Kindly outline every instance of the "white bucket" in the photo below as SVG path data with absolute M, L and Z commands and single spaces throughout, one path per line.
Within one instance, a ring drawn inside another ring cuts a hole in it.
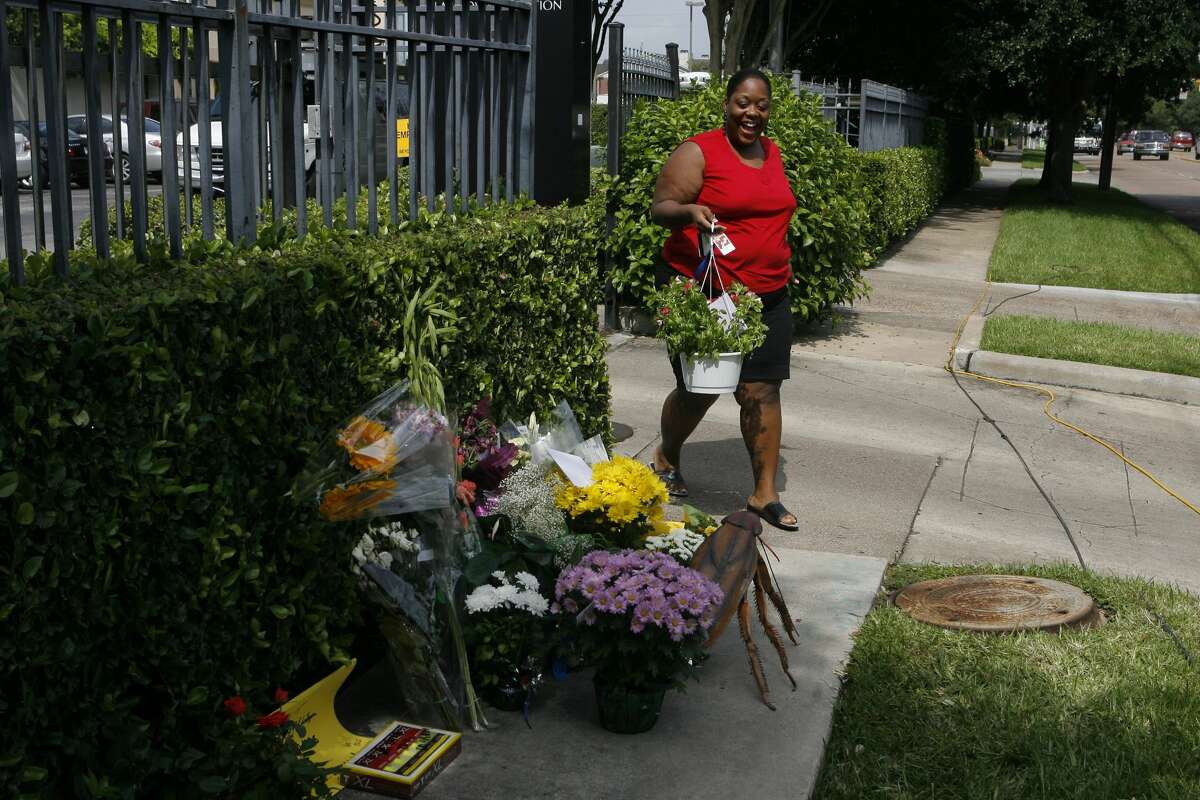
M 721 353 L 717 359 L 707 359 L 696 361 L 686 357 L 682 358 L 682 369 L 685 388 L 690 392 L 702 394 L 718 394 L 735 392 L 739 381 L 743 358 L 743 353 Z

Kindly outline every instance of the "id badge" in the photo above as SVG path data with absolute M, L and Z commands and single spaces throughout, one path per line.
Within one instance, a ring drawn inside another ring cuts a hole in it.
M 727 255 L 731 253 L 736 249 L 726 233 L 723 232 L 712 236 L 712 246 L 722 255 Z

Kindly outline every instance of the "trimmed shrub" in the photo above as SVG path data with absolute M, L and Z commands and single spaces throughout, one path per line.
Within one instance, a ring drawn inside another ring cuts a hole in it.
M 816 97 L 793 95 L 787 78 L 775 77 L 772 85 L 774 97 L 768 133 L 782 153 L 785 169 L 799 206 L 792 219 L 788 238 L 793 250 L 792 267 L 797 280 L 792 287 L 792 307 L 802 320 L 818 319 L 835 303 L 849 303 L 864 295 L 867 288 L 861 277 L 861 269 L 869 263 L 871 248 L 865 231 L 869 221 L 868 205 L 861 189 L 859 154 L 845 144 L 821 115 Z M 676 100 L 642 104 L 637 107 L 622 143 L 623 159 L 621 175 L 611 190 L 610 204 L 616 223 L 609 245 L 613 263 L 612 278 L 614 286 L 646 304 L 653 290 L 654 267 L 669 232 L 650 221 L 649 214 L 655 180 L 670 153 L 689 136 L 721 126 L 724 86 L 714 84 Z
M 383 237 L 317 227 L 301 242 L 268 225 L 254 248 L 190 240 L 184 263 L 169 263 L 156 243 L 150 265 L 137 265 L 126 253 L 105 264 L 79 254 L 70 282 L 42 279 L 0 295 L 0 616 L 6 631 L 0 642 L 0 785 L 28 797 L 300 797 L 281 766 L 278 784 L 240 795 L 218 779 L 232 775 L 220 701 L 229 694 L 262 697 L 275 685 L 297 689 L 352 653 L 363 616 L 359 592 L 345 564 L 362 528 L 354 524 L 330 525 L 285 495 L 311 450 L 345 415 L 403 374 L 401 326 L 408 298 L 438 275 L 446 289 L 437 300 L 457 315 L 459 331 L 438 354 L 449 400 L 458 407 L 490 394 L 499 419 L 546 413 L 562 398 L 571 402 L 587 435 L 607 431 L 608 391 L 603 342 L 596 329 L 601 212 L 594 206 L 579 208 L 490 207 L 468 218 L 435 213 Z M 233 754 L 249 764 L 255 753 Z
M 935 209 L 944 191 L 946 178 L 943 151 L 934 147 L 903 147 L 862 154 L 863 181 L 870 222 L 868 233 L 868 246 L 877 254 L 915 228 L 920 221 Z

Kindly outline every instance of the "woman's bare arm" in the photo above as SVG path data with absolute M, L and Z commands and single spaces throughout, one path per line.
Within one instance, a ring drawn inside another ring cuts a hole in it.
M 705 163 L 703 153 L 698 145 L 689 141 L 682 144 L 671 154 L 657 179 L 651 211 L 653 221 L 668 228 L 677 229 L 693 224 L 707 231 L 721 231 L 724 227 L 714 224 L 717 218 L 709 208 L 695 203 L 702 187 Z

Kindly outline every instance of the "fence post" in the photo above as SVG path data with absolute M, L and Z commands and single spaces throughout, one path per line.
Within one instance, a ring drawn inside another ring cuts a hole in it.
M 255 181 L 255 168 L 252 160 L 255 149 L 252 115 L 248 14 L 247 0 L 230 0 L 233 17 L 232 21 L 222 24 L 220 48 L 222 60 L 228 64 L 229 84 L 221 87 L 223 119 L 223 175 L 226 192 L 226 231 L 231 242 L 252 241 L 256 231 L 256 211 L 254 207 Z
M 666 45 L 667 56 L 670 63 L 670 71 L 672 83 L 672 99 L 679 99 L 681 94 L 680 83 L 679 50 L 679 44 L 671 42 Z
M 14 146 L 12 105 L 0 100 L 0 131 L 6 138 L 0 142 L 0 187 L 3 191 L 3 206 L 6 255 L 11 283 L 16 286 L 24 285 L 23 247 L 21 233 L 19 199 L 17 190 L 16 157 Z M 0 98 L 11 98 L 11 74 L 9 64 L 7 15 L 8 11 L 6 0 L 0 0 Z M 37 152 L 31 154 L 31 161 L 37 161 Z
M 40 0 L 39 5 L 39 19 L 40 29 L 47 131 L 47 150 L 50 175 L 51 209 L 55 250 L 53 256 L 55 273 L 61 278 L 66 278 L 68 273 L 68 253 L 72 245 L 73 229 L 70 204 L 71 198 L 65 156 L 67 150 L 64 114 L 62 110 L 65 105 L 65 88 L 62 79 L 61 18 L 56 10 L 51 9 L 48 0 Z M 9 69 L 5 63 L 0 68 Z M 1 135 L 11 135 L 5 130 Z
M 620 141 L 623 131 L 623 95 L 624 89 L 623 72 L 624 66 L 623 23 L 613 22 L 606 25 L 609 48 L 608 69 L 608 111 L 607 166 L 609 175 L 614 177 L 618 175 L 620 168 Z M 604 271 L 604 327 L 610 330 L 617 330 L 619 326 L 616 291 L 612 283 L 612 257 L 606 248 L 601 260 Z M 610 238 L 615 225 L 615 218 L 611 211 L 606 211 L 606 240 Z
M 623 94 L 624 90 L 623 71 L 623 23 L 615 22 L 607 24 L 609 49 L 608 110 L 608 173 L 614 177 L 620 172 L 620 139 L 623 132 Z

